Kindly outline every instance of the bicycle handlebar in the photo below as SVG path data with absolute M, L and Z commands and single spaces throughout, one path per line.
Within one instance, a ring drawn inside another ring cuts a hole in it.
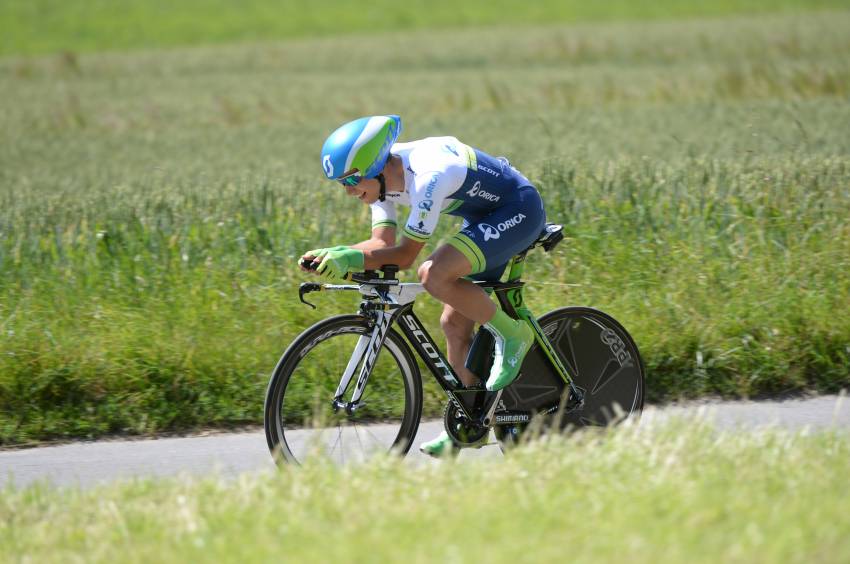
M 304 296 L 309 293 L 318 291 L 333 290 L 355 290 L 359 289 L 361 285 L 366 284 L 384 286 L 395 286 L 400 283 L 396 276 L 399 269 L 398 265 L 391 264 L 381 266 L 378 270 L 384 273 L 383 277 L 378 276 L 378 272 L 374 270 L 368 270 L 358 273 L 350 273 L 345 277 L 357 285 L 335 285 L 306 282 L 299 285 L 299 298 L 301 302 L 315 309 L 315 305 L 305 300 Z M 315 270 L 319 263 L 314 261 L 310 262 L 303 260 L 299 263 L 310 270 Z

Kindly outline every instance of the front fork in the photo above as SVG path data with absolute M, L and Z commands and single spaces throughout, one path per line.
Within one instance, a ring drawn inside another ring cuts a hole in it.
M 360 401 L 370 375 L 387 334 L 391 321 L 391 313 L 380 311 L 376 313 L 375 323 L 370 335 L 361 335 L 346 367 L 332 401 L 332 407 L 335 413 L 343 408 L 350 416 L 361 406 Z M 347 402 L 343 399 L 358 366 L 361 367 L 351 400 Z

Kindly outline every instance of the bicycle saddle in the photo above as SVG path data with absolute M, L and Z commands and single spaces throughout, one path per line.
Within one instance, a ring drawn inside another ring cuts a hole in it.
M 550 251 L 562 241 L 564 237 L 563 232 L 563 225 L 552 223 L 547 223 L 541 233 L 531 246 L 526 250 L 530 250 L 539 245 L 543 247 L 546 252 Z

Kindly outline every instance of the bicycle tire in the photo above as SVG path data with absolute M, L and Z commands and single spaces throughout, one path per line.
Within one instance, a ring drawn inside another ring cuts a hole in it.
M 389 329 L 362 397 L 363 406 L 351 415 L 342 410 L 334 412 L 331 405 L 337 385 L 359 337 L 371 333 L 370 321 L 359 315 L 339 315 L 318 322 L 300 334 L 282 355 L 273 372 L 267 388 L 264 410 L 264 424 L 268 447 L 278 465 L 289 463 L 302 464 L 314 453 L 344 463 L 348 460 L 361 460 L 377 452 L 394 452 L 406 455 L 417 432 L 422 410 L 422 385 L 418 367 L 406 342 L 396 330 Z M 333 441 L 333 427 L 322 426 L 328 422 L 335 422 L 338 431 L 335 445 L 329 450 L 324 441 Z M 349 396 L 356 384 L 356 371 L 345 397 Z M 381 422 L 381 428 L 366 428 Z
M 623 326 L 611 316 L 595 308 L 572 306 L 550 311 L 538 319 L 538 323 L 576 384 L 584 393 L 584 406 L 572 412 L 562 411 L 548 416 L 558 418 L 551 424 L 542 424 L 540 429 L 575 429 L 590 426 L 607 426 L 617 424 L 629 417 L 639 415 L 643 410 L 645 386 L 645 368 L 636 343 Z M 494 432 L 504 450 L 515 445 L 527 425 L 495 426 Z M 529 354 L 540 346 L 535 344 Z

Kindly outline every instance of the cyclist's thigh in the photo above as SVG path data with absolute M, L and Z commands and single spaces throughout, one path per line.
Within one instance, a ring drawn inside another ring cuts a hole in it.
M 494 277 L 498 278 L 508 261 L 515 255 L 529 247 L 536 239 L 544 228 L 546 219 L 541 198 L 533 186 L 519 188 L 520 199 L 494 210 L 485 216 L 468 219 L 463 229 L 447 243 L 462 253 L 469 261 L 472 267 L 472 275 L 497 272 Z
M 427 266 L 429 262 L 433 263 L 433 268 L 431 275 L 435 275 L 441 278 L 456 279 L 467 276 L 471 273 L 470 262 L 465 255 L 449 244 L 444 244 L 437 248 L 422 265 L 420 269 Z

